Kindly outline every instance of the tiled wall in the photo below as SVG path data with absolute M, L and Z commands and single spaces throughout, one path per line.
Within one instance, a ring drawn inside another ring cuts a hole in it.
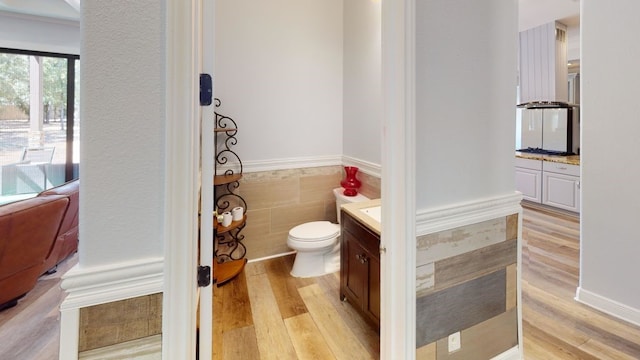
M 417 282 L 416 323 L 417 359 L 425 360 L 456 359 L 489 359 L 518 345 L 517 292 L 517 254 L 518 214 L 504 217 L 417 237 Z M 448 336 L 459 331 L 461 335 L 462 349 L 448 353 Z
M 162 293 L 148 295 L 84 308 L 80 308 L 79 341 L 78 348 L 79 352 L 95 349 L 160 334 L 162 330 Z
M 344 177 L 344 171 L 342 166 L 328 166 L 320 167 L 272 171 L 245 173 L 236 192 L 244 198 L 247 204 L 247 223 L 241 234 L 245 236 L 242 242 L 247 248 L 246 259 L 254 259 L 279 254 L 291 251 L 287 246 L 286 241 L 289 230 L 295 226 L 309 221 L 328 220 L 336 223 L 335 199 L 332 190 L 336 188 Z M 375 177 L 359 172 L 357 176 L 363 184 L 359 192 L 372 199 L 380 197 L 380 180 Z

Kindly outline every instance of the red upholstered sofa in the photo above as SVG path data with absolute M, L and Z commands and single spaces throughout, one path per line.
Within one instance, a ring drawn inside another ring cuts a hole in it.
M 38 279 L 43 273 L 55 271 L 56 265 L 76 251 L 78 247 L 78 220 L 79 180 L 75 180 L 42 192 L 35 197 L 0 206 L 0 310 L 16 305 L 18 300 L 34 287 Z
M 60 225 L 68 206 L 69 198 L 63 195 L 53 195 L 42 197 L 36 197 L 0 206 L 0 310 L 15 305 L 17 301 L 35 286 L 37 280 L 44 271 L 45 260 L 50 252 L 56 239 Z
M 69 256 L 77 251 L 78 247 L 78 224 L 79 202 L 79 180 L 74 180 L 42 192 L 38 196 L 40 197 L 54 195 L 64 195 L 69 197 L 69 205 L 61 224 L 57 238 L 52 249 L 45 262 L 44 269 L 48 272 L 53 272 L 58 264 Z

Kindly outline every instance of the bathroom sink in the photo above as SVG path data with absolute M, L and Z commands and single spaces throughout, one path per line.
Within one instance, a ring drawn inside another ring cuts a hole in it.
M 381 221 L 381 206 L 377 206 L 365 208 L 361 208 L 360 211 L 377 221 L 379 224 Z

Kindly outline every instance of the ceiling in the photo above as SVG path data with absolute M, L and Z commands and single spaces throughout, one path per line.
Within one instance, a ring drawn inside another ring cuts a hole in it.
M 556 20 L 558 20 L 568 26 L 572 26 L 579 25 L 579 20 L 580 0 L 519 0 L 519 30 L 521 31 Z M 80 17 L 80 6 L 81 0 L 0 0 L 0 13 L 3 12 L 67 20 L 78 21 Z
M 79 21 L 80 15 L 80 4 L 81 0 L 0 0 L 0 13 L 10 13 L 15 14 L 50 18 L 64 20 Z
M 519 4 L 519 30 L 522 31 L 547 23 L 557 20 L 567 26 L 578 26 L 580 22 L 580 0 L 518 0 Z

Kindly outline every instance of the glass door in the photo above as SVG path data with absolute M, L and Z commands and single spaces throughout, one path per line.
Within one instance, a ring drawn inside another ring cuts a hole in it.
M 79 130 L 80 122 L 78 117 L 79 105 L 79 57 L 75 55 L 57 54 L 0 48 L 0 204 L 34 196 L 40 192 L 78 177 L 79 159 Z

